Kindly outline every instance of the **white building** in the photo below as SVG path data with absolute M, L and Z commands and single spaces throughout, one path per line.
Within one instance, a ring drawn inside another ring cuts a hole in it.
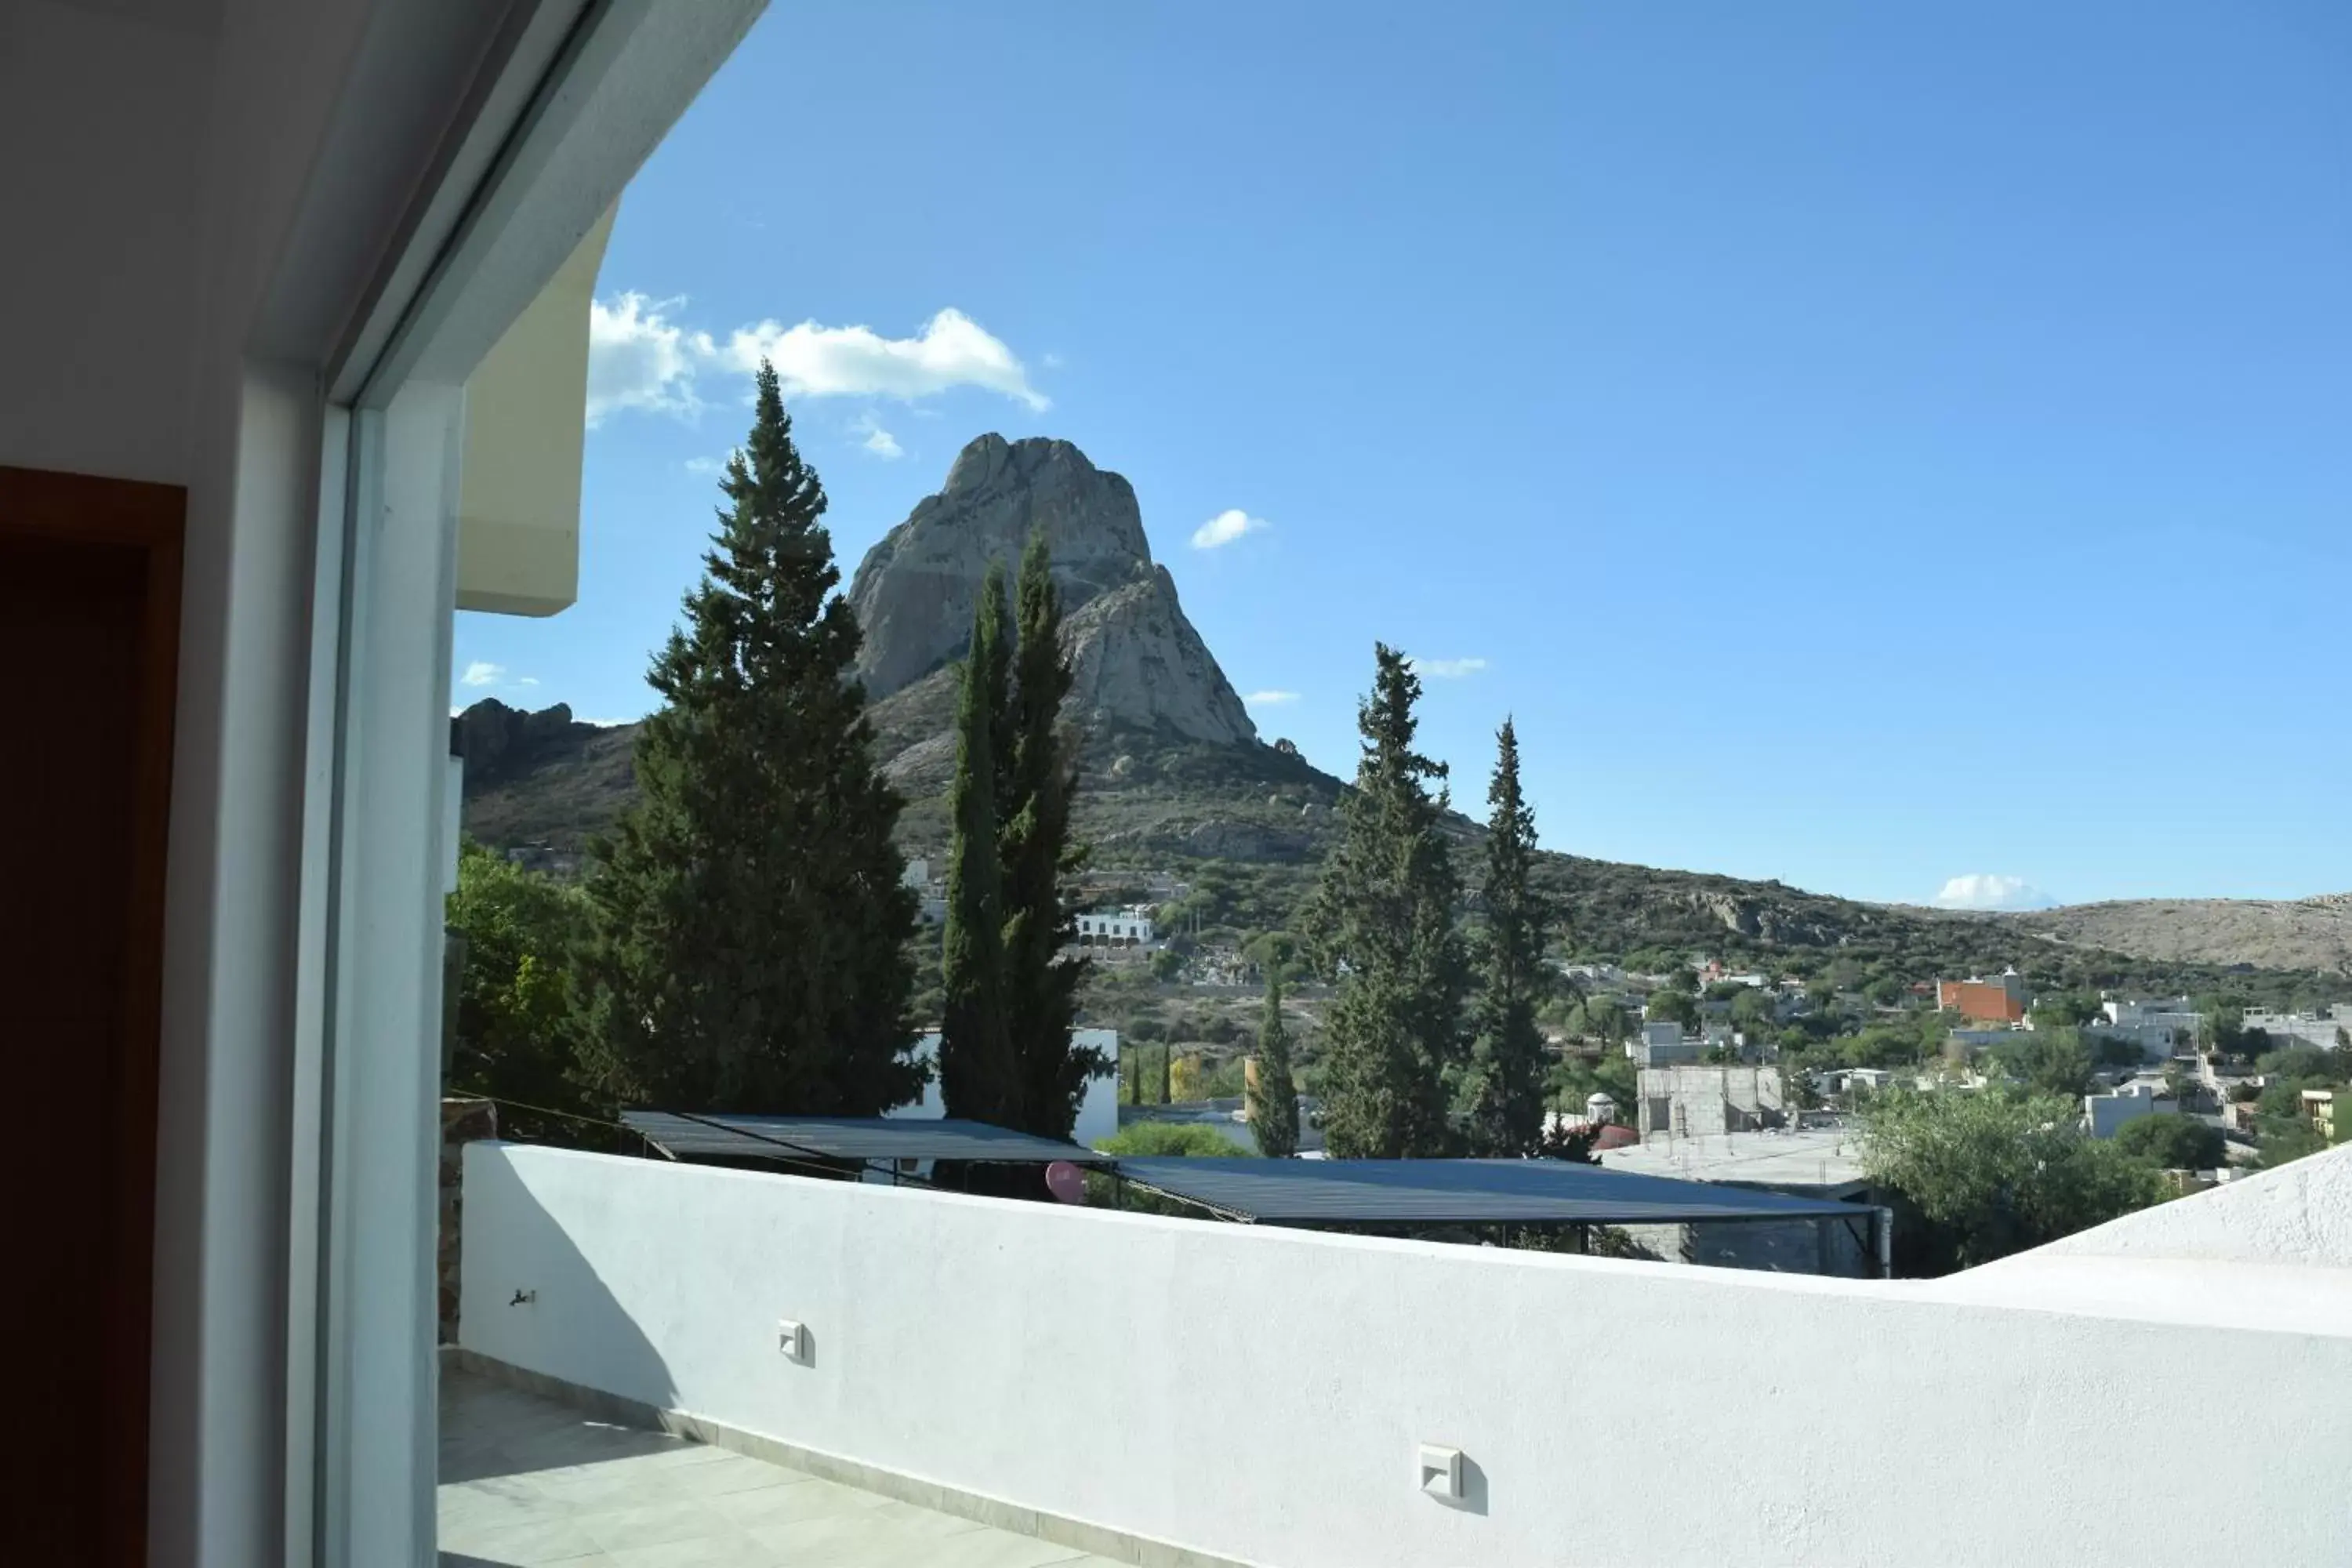
M 1146 946 L 1155 941 L 1150 905 L 1134 904 L 1114 911 L 1087 911 L 1076 915 L 1077 939 L 1081 945 L 1100 946 Z
M 1642 1068 L 1697 1062 L 1704 1054 L 1705 1043 L 1701 1036 L 1686 1034 L 1681 1023 L 1670 1019 L 1643 1023 L 1638 1036 L 1625 1044 L 1625 1054 Z
M 2163 999 L 2112 1000 L 2103 1004 L 2104 1021 L 2087 1026 L 2090 1034 L 2133 1042 L 2140 1047 L 2144 1061 L 2155 1062 L 2194 1054 L 2200 1036 L 2201 1017 L 2187 996 Z
M 2177 1102 L 2158 1097 L 2153 1085 L 2145 1081 L 2136 1080 L 2123 1084 L 2111 1092 L 2088 1095 L 2084 1099 L 2084 1125 L 2092 1136 L 2102 1139 L 2110 1138 L 2130 1122 L 2160 1112 L 2171 1112 L 2177 1109 Z
M 2260 1029 L 2279 1047 L 2301 1043 L 2326 1050 L 2337 1047 L 2343 1037 L 2352 1036 L 2352 1005 L 2338 1004 L 2310 1013 L 2288 1013 L 2267 1010 L 2249 1010 L 2243 1015 L 2242 1025 L 2249 1031 Z

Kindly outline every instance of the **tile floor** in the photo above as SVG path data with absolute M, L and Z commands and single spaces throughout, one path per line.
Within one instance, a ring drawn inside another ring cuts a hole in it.
M 438 1510 L 442 1568 L 556 1564 L 575 1568 L 1118 1568 L 1106 1559 L 806 1475 L 689 1440 L 604 1423 L 563 1405 L 447 1368 L 441 1382 Z

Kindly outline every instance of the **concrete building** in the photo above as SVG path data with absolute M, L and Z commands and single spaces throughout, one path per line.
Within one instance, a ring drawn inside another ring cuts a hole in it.
M 2085 1096 L 2084 1118 L 2085 1128 L 2094 1138 L 2112 1138 L 2124 1125 L 2149 1115 L 2177 1110 L 2176 1101 L 2159 1097 L 2151 1084 L 2134 1079 L 2109 1092 Z
M 2021 1024 L 2026 1017 L 2028 1003 L 2023 978 L 2011 967 L 1991 979 L 1974 977 L 1965 981 L 1937 981 L 1937 1005 L 1940 1010 L 1958 1012 L 1965 1021 L 1974 1023 Z
M 1641 1068 L 1667 1067 L 1677 1063 L 1696 1063 L 1705 1052 L 1704 1037 L 1687 1034 L 1681 1024 L 1671 1019 L 1643 1023 L 1638 1036 L 1625 1044 L 1625 1054 Z
M 2326 1049 L 2336 1048 L 2345 1037 L 2352 1036 L 2352 1005 L 2337 1004 L 2303 1014 L 2256 1009 L 2244 1013 L 2242 1026 L 2249 1031 L 2259 1030 L 2271 1038 L 2276 1047 L 2298 1044 Z
M 2087 1026 L 2087 1034 L 2131 1042 L 2140 1047 L 2144 1062 L 2156 1062 L 2194 1055 L 2200 1037 L 2201 1018 L 2188 997 L 2111 1001 L 2103 1004 L 2103 1021 Z
M 1782 1077 L 1778 1067 L 1685 1065 L 1644 1067 L 1638 1074 L 1638 1130 L 1645 1142 L 1654 1137 L 1706 1137 L 1776 1126 L 1785 1120 L 1787 1100 Z
M 1643 1140 L 1639 1144 L 1597 1151 L 1604 1168 L 1854 1203 L 1858 1214 L 1853 1226 L 1726 1224 L 1631 1227 L 1632 1239 L 1667 1261 L 1863 1279 L 1878 1274 L 1877 1244 L 1866 1217 L 1874 1199 L 1853 1134 L 1843 1128 L 1803 1131 L 1783 1129 Z
M 2340 1103 L 2344 1097 L 2340 1091 L 2329 1089 L 2306 1089 L 2299 1092 L 2301 1112 L 2315 1131 L 2332 1143 L 2352 1135 L 2352 1119 L 2341 1115 Z
M 1135 904 L 1116 910 L 1081 912 L 1076 916 L 1077 940 L 1081 945 L 1118 946 L 1149 946 L 1155 941 L 1150 905 Z

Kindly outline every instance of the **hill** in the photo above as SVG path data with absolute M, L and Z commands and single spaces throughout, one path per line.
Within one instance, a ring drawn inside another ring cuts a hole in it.
M 987 436 L 964 447 L 942 485 L 866 554 L 847 595 L 867 635 L 858 665 L 886 771 L 908 800 L 899 837 L 911 855 L 943 857 L 957 676 L 981 576 L 990 560 L 1013 561 L 1034 528 L 1051 542 L 1076 679 L 1063 718 L 1081 744 L 1076 826 L 1110 889 L 1124 872 L 1170 872 L 1196 888 L 1186 916 L 1197 924 L 1245 931 L 1296 923 L 1346 788 L 1281 741 L 1265 742 L 1181 606 L 1171 574 L 1152 560 L 1133 488 L 1065 441 Z M 2275 972 L 2280 1000 L 2293 991 L 2292 971 L 2352 975 L 2352 898 L 2287 905 L 2200 901 L 2094 905 L 2002 917 L 1866 904 L 1780 885 L 1545 854 L 1538 875 L 1570 918 L 1570 943 L 1579 952 L 1616 956 L 1645 948 L 1705 950 L 1735 961 L 1906 981 L 2017 963 L 2046 985 L 2117 984 L 2174 990 L 2213 989 L 2235 964 Z M 578 852 L 632 798 L 634 727 L 580 724 L 563 706 L 527 713 L 488 700 L 453 720 L 453 748 L 467 760 L 465 826 L 483 842 Z M 1465 842 L 1480 829 L 1456 817 Z
M 2003 917 L 2007 925 L 2046 942 L 2131 953 L 2153 960 L 2250 965 L 2265 969 L 2352 973 L 2352 894 L 2336 894 L 2294 901 L 2240 900 L 2146 900 L 2091 903 Z

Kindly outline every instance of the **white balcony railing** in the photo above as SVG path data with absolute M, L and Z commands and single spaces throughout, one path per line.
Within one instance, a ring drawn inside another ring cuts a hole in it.
M 2352 1532 L 2342 1465 L 2352 1441 L 2352 1149 L 2189 1199 L 1984 1269 L 1937 1282 L 1867 1282 L 1685 1268 L 1202 1223 L 479 1143 L 466 1152 L 463 1344 L 484 1358 L 980 1500 L 1266 1568 L 1425 1568 L 1436 1564 L 2154 1564 L 2209 1563 L 2216 1527 L 2162 1497 L 2226 1500 L 2228 1553 L 2245 1563 L 2340 1563 Z M 1465 1495 L 1451 1503 L 1423 1492 L 1416 1456 L 1424 1443 L 1463 1451 Z M 2253 1409 L 2283 1443 L 2201 1440 Z M 806 1326 L 805 1355 L 779 1352 L 782 1320 Z M 2148 1454 L 2178 1472 L 2150 1496 Z

